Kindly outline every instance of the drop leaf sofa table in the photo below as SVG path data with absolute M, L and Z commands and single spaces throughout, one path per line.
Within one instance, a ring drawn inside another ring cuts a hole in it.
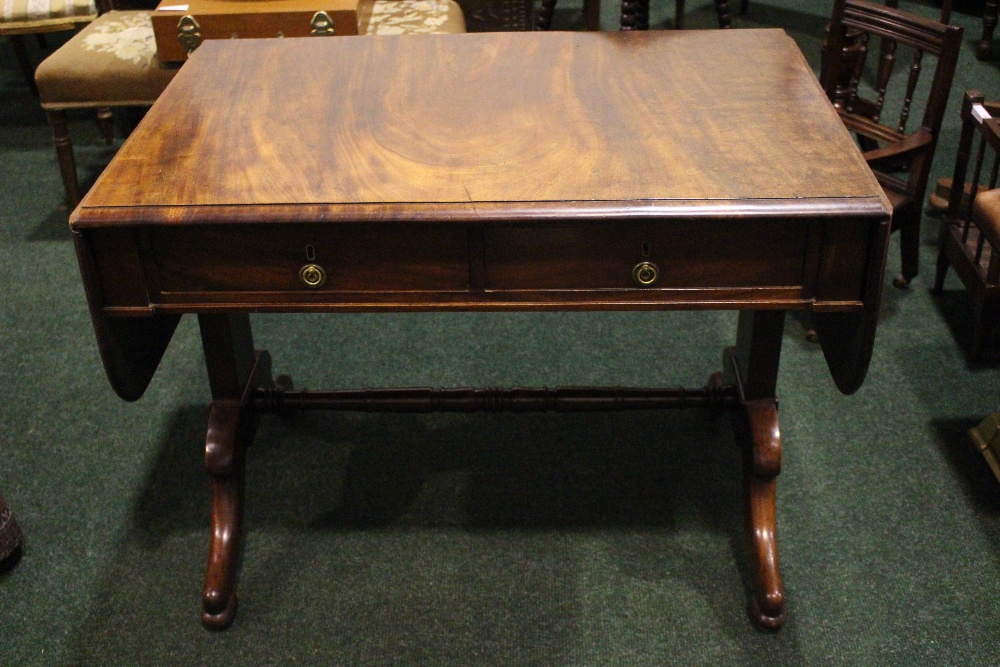
M 201 617 L 207 628 L 224 628 L 233 621 L 242 535 L 244 454 L 261 413 L 280 407 L 410 411 L 633 409 L 697 405 L 730 409 L 744 453 L 747 521 L 755 587 L 749 605 L 756 624 L 776 630 L 786 618 L 776 538 L 775 493 L 782 449 L 775 393 L 785 311 L 809 310 L 835 385 L 847 394 L 861 386 L 872 352 L 891 214 L 888 202 L 793 41 L 781 30 L 602 33 L 510 33 L 207 42 L 193 54 L 69 219 L 102 359 L 113 389 L 127 401 L 143 394 L 182 314 L 197 313 L 212 393 L 204 457 L 212 488 L 212 530 Z M 736 341 L 705 388 L 402 389 L 299 392 L 274 386 L 268 352 L 253 349 L 250 312 L 634 310 L 738 309 Z

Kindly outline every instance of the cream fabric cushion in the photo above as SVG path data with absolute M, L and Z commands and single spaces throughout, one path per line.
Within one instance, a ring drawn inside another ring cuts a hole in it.
M 75 24 L 92 21 L 98 15 L 94 0 L 0 0 L 0 33 L 42 31 L 60 26 L 70 27 Z
M 973 206 L 972 218 L 994 246 L 1000 247 L 1000 188 L 998 188 L 978 193 Z
M 452 0 L 375 0 L 366 33 L 370 35 L 414 34 L 419 33 L 463 33 L 467 31 L 461 7 Z

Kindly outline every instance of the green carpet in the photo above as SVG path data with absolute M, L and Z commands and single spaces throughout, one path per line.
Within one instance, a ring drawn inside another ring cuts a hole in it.
M 201 463 L 208 392 L 195 319 L 185 318 L 146 396 L 132 405 L 116 399 L 102 373 L 73 253 L 49 129 L 21 77 L 8 41 L 0 40 L 0 486 L 27 537 L 22 560 L 0 578 L 0 665 L 751 665 L 997 665 L 1000 657 L 1000 488 L 964 432 L 1000 405 L 1000 367 L 967 363 L 969 306 L 953 273 L 942 298 L 930 295 L 937 221 L 925 216 L 920 275 L 905 293 L 888 286 L 868 382 L 854 397 L 837 393 L 818 348 L 805 342 L 802 322 L 788 319 L 779 388 L 785 449 L 778 501 L 781 554 L 790 621 L 778 635 L 754 631 L 745 612 L 749 571 L 742 527 L 739 459 L 726 416 L 691 410 L 617 414 L 383 415 L 316 413 L 265 419 L 249 458 L 247 536 L 237 621 L 225 634 L 207 633 L 198 622 L 201 582 L 208 543 L 208 486 Z M 735 313 L 555 314 L 280 315 L 254 318 L 258 346 L 272 350 L 276 368 L 311 388 L 394 385 L 700 385 L 715 369 L 735 330 Z M 975 86 L 1000 99 L 1000 54 L 982 64 L 971 55 L 982 25 L 973 13 L 953 16 L 968 31 L 933 178 L 952 170 L 961 92 Z M 815 66 L 830 4 L 752 1 L 750 16 L 735 18 L 736 27 L 786 27 Z M 92 114 L 79 113 L 71 125 L 84 182 L 93 179 L 113 153 L 101 145 Z M 689 27 L 712 27 L 714 7 L 705 1 L 688 6 Z M 370 521 L 360 524 L 344 510 L 345 492 L 363 506 Z M 572 4 L 557 13 L 557 26 L 574 27 L 580 14 Z M 653 6 L 653 27 L 669 24 L 673 3 Z M 615 27 L 618 7 L 605 6 L 604 28 Z M 888 271 L 895 273 L 900 258 L 894 237 Z

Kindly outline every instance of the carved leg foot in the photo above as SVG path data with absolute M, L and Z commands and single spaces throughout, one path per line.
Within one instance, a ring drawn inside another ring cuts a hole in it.
M 776 402 L 772 400 L 747 401 L 744 405 L 746 421 L 742 442 L 744 454 L 744 482 L 746 494 L 747 528 L 754 573 L 754 594 L 750 602 L 751 619 L 763 630 L 779 630 L 785 622 L 784 595 L 779 562 L 776 529 L 776 480 L 781 464 L 781 441 Z
M 226 629 L 233 621 L 237 608 L 235 589 L 242 543 L 244 488 L 244 467 L 247 429 L 242 424 L 242 406 L 237 403 L 217 403 L 211 406 L 206 441 L 206 469 L 211 477 L 212 495 L 212 534 L 203 595 L 202 624 L 212 630 Z

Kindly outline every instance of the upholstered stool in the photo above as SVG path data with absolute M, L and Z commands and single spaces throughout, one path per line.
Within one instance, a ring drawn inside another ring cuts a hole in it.
M 35 75 L 40 101 L 52 128 L 56 152 L 69 206 L 71 210 L 81 200 L 74 158 L 66 124 L 66 110 L 79 108 L 98 109 L 100 119 L 108 126 L 111 107 L 134 106 L 150 106 L 173 77 L 178 68 L 162 66 L 157 59 L 149 12 L 135 11 L 112 11 L 100 16 L 39 65 Z
M 83 108 L 106 109 L 127 106 L 151 106 L 181 66 L 162 64 L 157 58 L 150 11 L 112 11 L 98 17 L 43 62 L 37 69 L 35 76 L 41 103 L 52 127 L 54 143 L 69 207 L 74 209 L 81 197 L 72 147 L 66 125 L 66 110 Z M 461 8 L 451 0 L 375 0 L 367 31 L 369 35 L 425 33 L 455 33 L 466 32 Z
M 24 35 L 73 30 L 76 30 L 97 18 L 97 11 L 94 0 L 5 0 L 0 5 L 0 35 L 10 36 L 20 66 L 29 85 L 34 86 L 34 67 L 30 61 L 24 41 Z

